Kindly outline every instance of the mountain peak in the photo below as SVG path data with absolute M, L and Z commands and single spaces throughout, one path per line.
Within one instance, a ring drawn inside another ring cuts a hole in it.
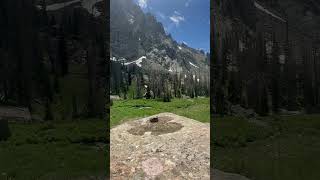
M 205 67 L 208 69 L 206 61 L 208 63 L 207 57 L 204 52 L 191 48 L 185 43 L 179 44 L 177 41 L 173 39 L 171 35 L 166 33 L 161 22 L 157 21 L 156 17 L 149 12 L 145 13 L 141 10 L 139 6 L 130 6 L 120 3 L 116 0 L 111 0 L 111 52 L 115 58 L 125 58 L 128 63 L 133 62 L 142 57 L 146 57 L 140 68 L 144 68 L 143 64 L 150 68 L 155 68 L 155 67 L 166 70 L 171 69 L 173 64 L 181 71 L 188 71 L 197 69 L 200 67 Z

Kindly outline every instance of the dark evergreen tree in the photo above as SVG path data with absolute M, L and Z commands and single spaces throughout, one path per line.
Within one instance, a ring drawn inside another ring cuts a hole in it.
M 147 85 L 145 97 L 146 99 L 150 99 L 151 97 L 150 87 L 148 86 Z
M 55 17 L 56 16 L 51 16 L 50 22 L 50 26 L 55 26 L 57 23 Z
M 47 99 L 45 104 L 45 108 L 46 110 L 44 119 L 47 120 L 53 120 L 54 118 L 51 105 L 49 99 Z
M 11 133 L 9 127 L 8 120 L 0 119 L 0 142 L 2 141 L 6 141 L 11 135 Z
M 78 113 L 78 108 L 77 99 L 75 95 L 73 95 L 72 98 L 72 117 L 73 119 L 78 118 L 79 114 Z
M 61 75 L 64 76 L 68 74 L 69 69 L 68 65 L 69 66 L 67 50 L 66 42 L 65 38 L 65 34 L 63 30 L 62 30 L 60 35 L 59 44 L 59 49 L 58 51 L 59 55 L 59 59 L 61 71 Z

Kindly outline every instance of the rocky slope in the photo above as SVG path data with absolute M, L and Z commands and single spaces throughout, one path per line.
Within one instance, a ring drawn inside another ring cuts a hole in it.
M 317 33 L 320 28 L 320 2 L 315 0 L 252 0 L 247 0 L 239 2 L 235 0 L 226 0 L 222 2 L 222 15 L 225 16 L 239 19 L 250 28 L 254 29 L 254 25 L 256 21 L 260 21 L 255 16 L 254 10 L 265 11 L 269 11 L 264 9 L 259 9 L 258 4 L 264 7 L 278 13 L 276 15 L 271 12 L 265 12 L 272 16 L 281 16 L 284 21 L 288 21 L 289 28 L 306 33 L 307 34 Z
M 145 13 L 131 0 L 110 0 L 110 12 L 111 20 L 110 24 L 111 32 L 111 60 L 116 61 L 124 61 L 125 65 L 134 64 L 142 68 L 148 69 L 153 68 L 171 72 L 196 72 L 200 71 L 209 72 L 208 65 L 208 55 L 202 51 L 191 48 L 185 44 L 176 42 L 171 36 L 166 33 L 161 23 L 157 21 L 153 15 L 149 13 Z
M 66 8 L 71 7 L 80 7 L 86 9 L 88 13 L 94 15 L 92 16 L 97 17 L 101 16 L 102 13 L 99 11 L 99 7 L 97 6 L 104 0 L 66 0 L 54 1 L 48 0 L 50 1 L 45 1 L 46 5 L 46 10 L 49 12 L 53 12 L 62 11 Z M 42 0 L 38 0 L 40 1 L 37 1 L 37 8 L 41 10 L 43 5 L 43 1 Z

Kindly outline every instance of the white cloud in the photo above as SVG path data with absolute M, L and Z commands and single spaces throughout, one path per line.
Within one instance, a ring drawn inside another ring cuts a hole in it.
M 147 0 L 138 0 L 138 4 L 142 9 L 143 7 L 143 9 L 147 7 Z
M 170 19 L 174 24 L 175 22 L 176 26 L 178 26 L 182 20 L 183 21 L 184 21 L 184 17 L 182 16 L 180 16 L 174 15 L 170 17 Z
M 177 11 L 175 9 L 174 14 L 178 15 L 182 15 Z
M 185 20 L 184 16 L 180 15 L 182 14 L 177 11 L 174 11 L 174 13 L 170 18 L 170 19 L 177 27 L 179 25 L 181 21 L 185 21 Z

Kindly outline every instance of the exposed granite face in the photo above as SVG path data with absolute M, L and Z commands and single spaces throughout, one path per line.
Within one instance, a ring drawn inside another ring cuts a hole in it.
M 127 65 L 130 63 L 129 67 L 136 66 L 145 70 L 158 70 L 171 73 L 175 72 L 184 73 L 199 73 L 200 68 L 202 76 L 209 76 L 209 55 L 198 49 L 194 49 L 183 43 L 179 43 L 172 38 L 171 35 L 166 33 L 162 24 L 158 22 L 155 16 L 149 13 L 144 13 L 140 7 L 131 0 L 110 0 L 110 34 L 111 32 L 110 41 L 110 50 L 113 63 L 124 61 Z M 145 57 L 143 61 L 137 65 L 137 63 L 131 63 L 137 61 L 140 57 Z
M 176 179 L 200 179 L 205 180 L 210 178 L 210 125 L 170 113 L 162 113 L 152 116 L 122 124 L 111 129 L 110 163 L 111 173 L 111 179 L 159 179 L 163 180 Z M 150 122 L 151 117 L 159 117 L 159 122 Z M 133 130 L 140 128 L 139 133 L 132 133 Z M 146 130 L 149 127 L 150 131 Z

